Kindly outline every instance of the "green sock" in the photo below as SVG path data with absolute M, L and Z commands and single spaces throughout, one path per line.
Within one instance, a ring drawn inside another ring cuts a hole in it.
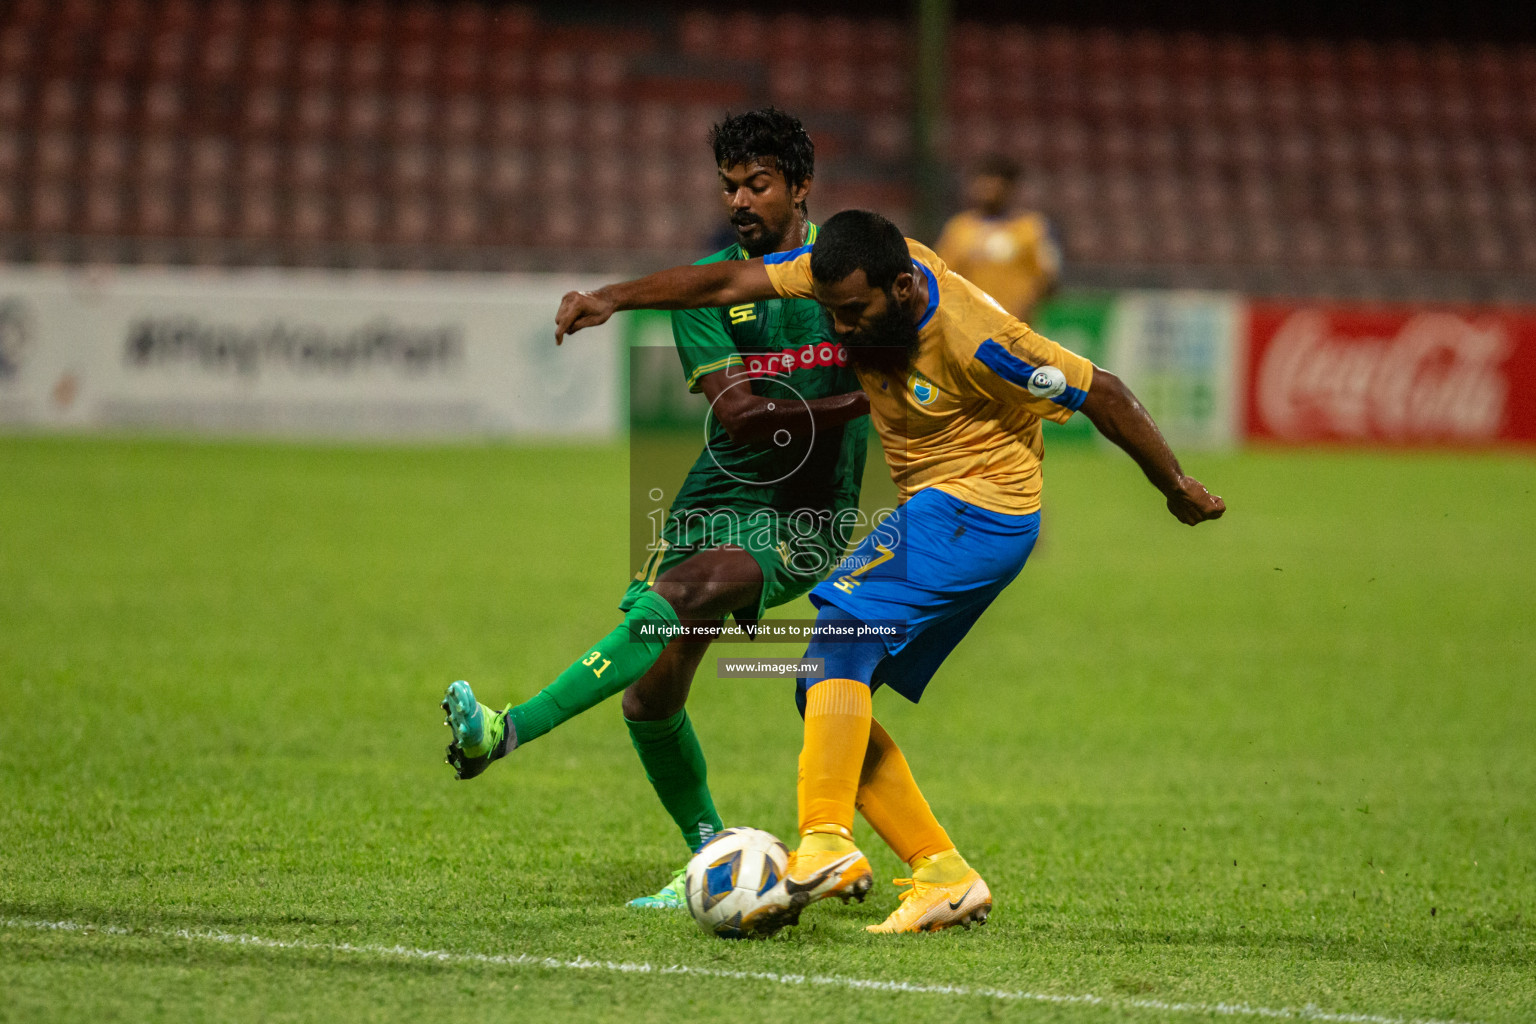
M 521 746 L 633 684 L 656 662 L 672 635 L 668 628 L 678 625 L 677 615 L 665 599 L 648 590 L 636 601 L 621 624 L 532 698 L 510 709 L 509 713 L 516 730 L 516 745 Z
M 634 747 L 659 798 L 680 829 L 691 850 L 696 852 L 708 839 L 723 828 L 708 787 L 706 766 L 700 743 L 684 708 L 675 715 L 662 721 L 626 721 Z

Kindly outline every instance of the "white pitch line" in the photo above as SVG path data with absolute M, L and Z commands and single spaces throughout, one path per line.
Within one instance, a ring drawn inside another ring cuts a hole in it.
M 960 985 L 944 985 L 820 975 L 790 974 L 588 959 L 582 955 L 570 960 L 526 954 L 493 954 L 424 949 L 405 946 L 362 945 L 273 939 L 256 936 L 203 930 L 135 928 L 68 921 L 49 921 L 0 918 L 0 928 L 178 939 L 269 949 L 385 957 L 452 963 L 572 969 L 758 981 L 790 986 L 812 985 L 861 990 L 980 998 L 1008 1002 L 1031 1002 L 1063 1005 L 1078 1004 L 1115 1009 L 1321 1022 L 1328 1024 L 1472 1024 L 1466 1021 L 1395 1017 L 1383 1015 L 1328 1012 L 1315 1006 L 1273 1008 L 1239 1003 L 1170 1002 L 1156 999 L 1108 997 L 1091 994 L 1065 995 Z

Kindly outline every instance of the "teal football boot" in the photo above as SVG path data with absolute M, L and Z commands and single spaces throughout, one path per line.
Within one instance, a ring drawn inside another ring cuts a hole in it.
M 653 895 L 639 897 L 630 901 L 627 905 L 634 908 L 659 909 L 681 909 L 686 907 L 685 875 L 687 869 L 679 869 L 674 875 L 669 883 Z
M 468 683 L 464 681 L 456 681 L 450 685 L 441 706 L 447 715 L 445 722 L 452 731 L 452 741 L 448 747 L 446 761 L 454 767 L 457 779 L 466 780 L 478 776 L 494 761 L 506 756 L 516 745 L 515 730 L 506 710 L 498 712 L 478 703 Z

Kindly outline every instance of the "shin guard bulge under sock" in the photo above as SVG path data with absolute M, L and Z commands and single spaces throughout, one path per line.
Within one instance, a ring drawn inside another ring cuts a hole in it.
M 872 720 L 866 754 L 863 760 L 856 800 L 858 809 L 876 832 L 902 860 L 910 865 L 922 858 L 928 858 L 953 848 L 950 838 L 936 819 L 929 805 L 916 783 L 906 759 L 895 742 L 878 722 Z
M 703 752 L 685 709 L 680 709 L 675 715 L 660 721 L 626 721 L 633 744 L 656 794 L 681 831 L 691 850 L 695 852 L 723 827 L 707 784 L 707 771 Z
M 815 684 L 807 691 L 803 749 L 800 758 L 799 785 L 799 829 L 801 836 L 813 832 L 834 833 L 851 840 L 855 797 L 869 740 L 872 705 L 869 685 L 852 679 L 827 678 Z

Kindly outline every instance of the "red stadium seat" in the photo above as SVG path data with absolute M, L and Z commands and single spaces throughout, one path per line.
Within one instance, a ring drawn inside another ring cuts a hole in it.
M 768 27 L 766 19 L 758 15 L 745 12 L 737 12 L 722 18 L 717 41 L 721 52 L 733 54 L 751 54 L 761 52 L 763 43 L 768 35 Z
M 181 139 L 168 135 L 140 137 L 136 153 L 136 160 L 131 172 L 136 181 L 150 184 L 157 188 L 170 189 L 183 169 L 183 159 Z
M 340 64 L 339 45 L 335 39 L 317 35 L 307 38 L 300 44 L 292 62 L 293 81 L 298 87 L 308 89 L 322 88 L 328 85 L 336 75 Z
M 977 64 L 966 64 L 955 69 L 950 78 L 948 96 L 950 109 L 962 115 L 971 112 L 991 109 L 998 101 L 993 89 L 993 76 L 990 68 Z
M 241 149 L 237 174 L 241 189 L 269 189 L 273 187 L 278 176 L 279 162 L 278 150 L 274 144 L 265 140 L 248 140 Z
M 68 189 L 60 184 L 49 181 L 38 181 L 37 187 L 32 191 L 32 229 L 45 235 L 55 235 L 70 229 L 74 213 Z
M 720 43 L 720 30 L 718 17 L 712 12 L 704 9 L 694 9 L 684 13 L 679 20 L 678 29 L 678 39 L 681 52 L 692 57 L 713 58 L 719 53 Z
M 0 127 L 0 177 L 13 182 L 22 174 L 25 164 L 25 153 L 22 136 L 17 131 Z
M 289 237 L 302 242 L 318 242 L 331 237 L 332 221 L 332 211 L 326 197 L 321 193 L 310 191 L 294 193 L 290 200 L 284 233 Z
M 574 148 L 579 142 L 583 126 L 582 108 L 571 99 L 551 99 L 538 104 L 533 110 L 534 121 L 533 126 L 542 145 L 549 147 Z
M 875 159 L 896 162 L 909 158 L 912 144 L 910 119 L 898 114 L 874 115 L 867 119 L 864 140 L 864 149 Z
M 380 239 L 382 222 L 381 206 L 377 196 L 367 191 L 350 191 L 342 196 L 337 236 L 344 242 L 366 244 L 376 243 Z
M 385 239 L 392 243 L 409 246 L 425 245 L 432 241 L 437 224 L 437 212 L 426 196 L 397 194 L 385 226 Z
M 568 200 L 547 204 L 541 212 L 538 223 L 538 244 L 557 247 L 573 247 L 581 242 L 585 233 L 585 227 L 581 207 L 574 202 Z
M 606 157 L 612 162 L 612 151 L 626 142 L 629 125 L 627 108 L 617 103 L 604 101 L 597 103 L 587 108 L 584 114 L 580 141 L 596 154 Z
M 175 192 L 167 184 L 158 182 L 146 182 L 137 189 L 130 215 L 132 229 L 136 234 L 153 237 L 169 237 L 177 230 L 180 213 Z
M 497 147 L 491 151 L 486 178 L 487 188 L 492 195 L 519 196 L 525 192 L 531 177 L 530 161 L 526 153 L 521 147 Z
M 446 195 L 441 204 L 441 221 L 442 237 L 449 245 L 460 246 L 474 245 L 480 242 L 481 228 L 484 218 L 477 195 L 472 191 L 455 191 Z
M 472 195 L 478 191 L 483 171 L 480 149 L 469 145 L 458 145 L 439 152 L 440 172 L 438 186 L 451 193 L 463 195 Z
M 335 97 L 328 89 L 310 87 L 298 92 L 294 98 L 291 111 L 286 121 L 287 129 L 298 136 L 312 138 L 329 138 L 335 135 L 340 115 Z
M 813 102 L 813 73 L 810 61 L 797 61 L 778 62 L 770 68 L 768 74 L 768 93 L 772 102 L 787 109 L 800 109 Z
M 350 40 L 343 50 L 340 65 L 340 76 L 343 87 L 349 90 L 377 88 L 384 75 L 386 60 L 385 44 L 380 38 L 365 37 Z
M 1513 266 L 1508 269 L 1515 269 L 1525 273 L 1536 273 L 1536 231 L 1532 231 L 1527 228 L 1515 236 L 1510 255 L 1510 259 Z
M 395 83 L 395 87 L 403 91 L 416 92 L 426 90 L 432 85 L 437 68 L 438 60 L 437 49 L 431 40 L 418 37 L 403 37 L 387 50 L 386 71 Z
M 432 150 L 424 143 L 397 145 L 392 150 L 387 167 L 387 182 L 396 195 L 411 195 L 423 190 L 433 179 L 435 167 Z
M 275 192 L 269 188 L 242 188 L 236 192 L 235 213 L 237 228 L 242 237 L 256 240 L 267 240 L 277 237 L 279 209 Z
M 41 132 L 34 138 L 33 151 L 33 160 L 36 177 L 41 181 L 67 182 L 75 176 L 79 158 L 79 147 L 74 133 L 57 130 Z
M 12 230 L 46 235 L 141 233 L 167 240 L 157 252 L 174 254 L 178 233 L 262 242 L 291 237 L 299 260 L 327 259 L 332 241 L 353 247 L 347 259 L 444 262 L 479 244 L 674 249 L 717 227 L 716 185 L 703 137 L 723 110 L 768 99 L 805 114 L 826 169 L 818 203 L 910 204 L 903 164 L 910 158 L 911 26 L 895 18 L 692 10 L 677 16 L 673 32 L 572 20 L 543 21 L 533 7 L 395 0 L 13 0 L 0 15 L 0 174 L 11 180 Z M 1536 226 L 1536 51 L 1527 46 L 1307 41 L 1138 30 L 1130 33 L 961 21 L 950 35 L 943 155 L 957 173 L 987 151 L 1006 151 L 1026 163 L 1024 199 L 1062 214 L 1072 256 L 1102 262 L 1289 264 L 1306 273 L 1334 267 L 1522 273 Z M 646 212 L 636 220 L 624 187 L 632 180 Z M 618 148 L 640 155 L 627 165 L 611 158 Z
M 86 233 L 107 235 L 118 235 L 124 230 L 124 190 L 116 184 L 92 184 L 84 192 L 82 213 L 80 226 Z
M 435 104 L 432 96 L 420 88 L 412 88 L 406 91 L 397 92 L 385 123 L 388 131 L 393 136 L 396 145 L 409 145 L 420 141 L 435 124 Z
M 229 181 L 233 165 L 230 143 L 223 136 L 209 135 L 194 139 L 190 142 L 187 166 L 187 177 L 193 185 L 210 187 L 221 186 Z
M 599 210 L 590 223 L 588 230 L 588 240 L 592 246 L 603 249 L 625 249 L 635 245 L 634 229 L 625 210 L 621 208 Z
M 437 66 L 437 80 L 440 91 L 452 94 L 460 94 L 477 90 L 481 85 L 484 73 L 485 51 L 477 39 L 456 39 L 443 50 Z
M 214 185 L 195 187 L 187 193 L 186 228 L 192 236 L 204 238 L 225 236 L 229 227 L 229 205 L 227 191 Z
M 286 164 L 281 173 L 282 180 L 297 192 L 302 193 L 317 191 L 332 181 L 335 169 L 333 156 L 330 146 L 325 142 L 317 140 L 307 140 L 290 146 L 286 154 Z
M 533 135 L 532 109 L 528 102 L 519 98 L 502 96 L 494 99 L 488 112 L 488 136 L 496 144 L 526 143 Z

